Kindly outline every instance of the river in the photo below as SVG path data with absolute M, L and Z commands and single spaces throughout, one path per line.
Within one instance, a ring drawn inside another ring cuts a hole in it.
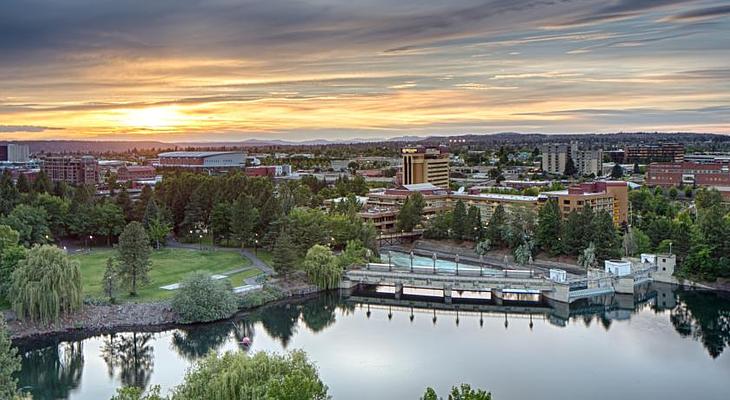
M 715 293 L 684 291 L 665 285 L 648 285 L 632 297 L 611 295 L 575 303 L 568 307 L 551 307 L 541 302 L 514 301 L 503 305 L 446 305 L 433 298 L 406 297 L 396 301 L 391 294 L 366 290 L 345 298 L 331 292 L 301 302 L 266 307 L 237 320 L 154 332 L 127 332 L 70 339 L 62 337 L 20 343 L 24 366 L 19 377 L 21 385 L 31 389 L 35 399 L 107 400 L 121 384 L 134 384 L 145 387 L 160 385 L 165 393 L 181 381 L 190 365 L 209 351 L 242 351 L 236 343 L 245 335 L 254 338 L 250 351 L 305 350 L 319 367 L 320 375 L 335 399 L 418 399 L 428 385 L 443 393 L 452 385 L 465 382 L 491 391 L 496 400 L 531 399 L 727 399 L 730 392 L 730 357 L 726 348 L 730 343 L 730 296 Z

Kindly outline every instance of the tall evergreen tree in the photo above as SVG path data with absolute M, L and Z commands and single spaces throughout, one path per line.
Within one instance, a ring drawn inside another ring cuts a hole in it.
M 617 163 L 615 163 L 612 169 L 611 174 L 610 176 L 615 179 L 619 179 L 623 177 L 624 173 L 623 168 Z
M 495 209 L 486 228 L 486 237 L 490 242 L 491 246 L 496 248 L 503 247 L 505 243 L 504 233 L 507 221 L 507 215 L 504 207 L 500 204 Z
M 569 152 L 566 157 L 566 161 L 564 169 L 563 175 L 568 176 L 573 176 L 577 175 L 578 171 L 570 154 Z
M 235 238 L 243 248 L 247 243 L 252 241 L 254 236 L 254 230 L 257 225 L 259 218 L 259 212 L 254 206 L 252 196 L 242 195 L 234 202 L 230 215 L 231 217 L 230 228 L 231 232 Z
M 536 240 L 538 245 L 544 250 L 553 256 L 557 255 L 561 253 L 562 229 L 562 221 L 561 212 L 557 200 L 551 198 L 547 203 L 543 205 L 538 214 L 538 223 L 536 233 Z
M 218 202 L 213 208 L 211 215 L 210 227 L 213 234 L 213 240 L 215 244 L 222 240 L 228 240 L 231 234 L 232 208 L 230 204 L 223 202 Z
M 468 227 L 467 212 L 465 204 L 462 200 L 458 200 L 455 205 L 453 212 L 452 238 L 462 240 L 468 238 L 468 233 L 467 231 Z
M 151 252 L 150 241 L 146 231 L 141 223 L 134 221 L 127 225 L 119 238 L 118 253 L 117 257 L 119 262 L 118 271 L 120 278 L 129 289 L 132 296 L 136 296 L 138 286 L 145 284 L 148 280 L 148 274 L 151 264 L 149 258 Z
M 297 266 L 298 257 L 297 250 L 289 233 L 285 229 L 278 237 L 274 246 L 272 254 L 272 260 L 274 268 L 279 272 L 285 273 L 294 270 Z
M 580 213 L 574 209 L 567 216 L 563 224 L 562 245 L 563 250 L 566 254 L 573 255 L 577 255 L 586 248 L 587 241 L 586 240 L 586 227 L 582 225 L 583 221 L 582 221 Z
M 481 217 L 481 212 L 479 207 L 473 205 L 468 208 L 467 217 L 467 229 L 468 239 L 477 242 L 484 237 L 484 229 Z
M 32 187 L 34 192 L 39 193 L 51 193 L 53 190 L 53 186 L 48 176 L 42 169 L 37 175 L 33 183 Z
M 0 180 L 0 214 L 5 215 L 9 214 L 20 201 L 20 195 L 13 181 L 10 170 L 5 169 Z
M 150 224 L 153 220 L 161 218 L 161 213 L 156 201 L 154 197 L 150 197 L 147 201 L 145 206 L 145 210 L 142 216 L 142 222 L 145 227 L 148 228 Z
M 126 222 L 130 222 L 135 219 L 134 205 L 132 202 L 128 192 L 126 186 L 122 186 L 120 190 L 115 198 L 115 203 L 122 209 Z
M 396 228 L 398 231 L 411 232 L 420 223 L 425 205 L 425 201 L 423 197 L 420 193 L 416 193 L 416 194 L 408 196 L 405 200 L 398 214 L 396 222 Z
M 611 215 L 608 211 L 602 210 L 596 213 L 590 226 L 590 242 L 595 245 L 595 256 L 598 261 L 601 261 L 620 256 L 620 239 Z
M 21 173 L 20 173 L 16 181 L 16 186 L 17 190 L 21 193 L 28 193 L 31 191 L 31 187 L 29 182 L 25 174 Z

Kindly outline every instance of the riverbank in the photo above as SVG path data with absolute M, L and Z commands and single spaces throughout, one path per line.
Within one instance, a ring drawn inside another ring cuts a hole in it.
M 48 324 L 17 320 L 12 312 L 6 311 L 4 316 L 8 322 L 8 330 L 12 341 L 41 339 L 48 336 L 69 335 L 80 332 L 97 334 L 116 331 L 145 329 L 164 330 L 177 326 L 191 325 L 181 323 L 178 315 L 171 307 L 169 300 L 144 303 L 129 303 L 109 305 L 100 305 L 84 304 L 79 312 L 64 316 L 56 323 Z M 306 276 L 296 273 L 285 277 L 272 279 L 263 290 L 240 296 L 240 307 L 235 316 L 266 306 L 294 300 L 318 293 L 320 289 L 306 281 Z

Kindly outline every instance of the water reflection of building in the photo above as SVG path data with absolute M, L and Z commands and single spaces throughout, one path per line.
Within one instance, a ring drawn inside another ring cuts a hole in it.
M 611 321 L 627 320 L 641 308 L 649 306 L 658 310 L 668 310 L 676 307 L 675 293 L 676 287 L 664 284 L 647 283 L 637 287 L 634 294 L 625 294 L 609 293 L 587 298 L 580 299 L 569 304 L 551 301 L 538 294 L 516 292 L 499 298 L 492 298 L 487 291 L 473 297 L 466 291 L 452 294 L 451 302 L 446 302 L 438 291 L 430 290 L 404 290 L 397 297 L 395 287 L 383 286 L 367 286 L 357 287 L 348 294 L 347 301 L 356 304 L 363 304 L 378 310 L 383 307 L 399 310 L 412 308 L 448 314 L 456 312 L 469 313 L 478 313 L 486 315 L 504 315 L 517 318 L 527 315 L 543 319 L 556 326 L 566 326 L 571 319 L 598 317 L 607 329 Z

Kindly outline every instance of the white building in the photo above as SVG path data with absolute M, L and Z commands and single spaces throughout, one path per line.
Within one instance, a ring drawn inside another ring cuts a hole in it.
M 178 151 L 174 152 L 159 153 L 160 166 L 165 167 L 196 168 L 241 168 L 245 167 L 246 153 L 242 152 L 226 151 Z
M 19 144 L 9 143 L 7 144 L 0 145 L 0 162 L 17 163 L 28 163 L 30 155 L 29 146 Z

